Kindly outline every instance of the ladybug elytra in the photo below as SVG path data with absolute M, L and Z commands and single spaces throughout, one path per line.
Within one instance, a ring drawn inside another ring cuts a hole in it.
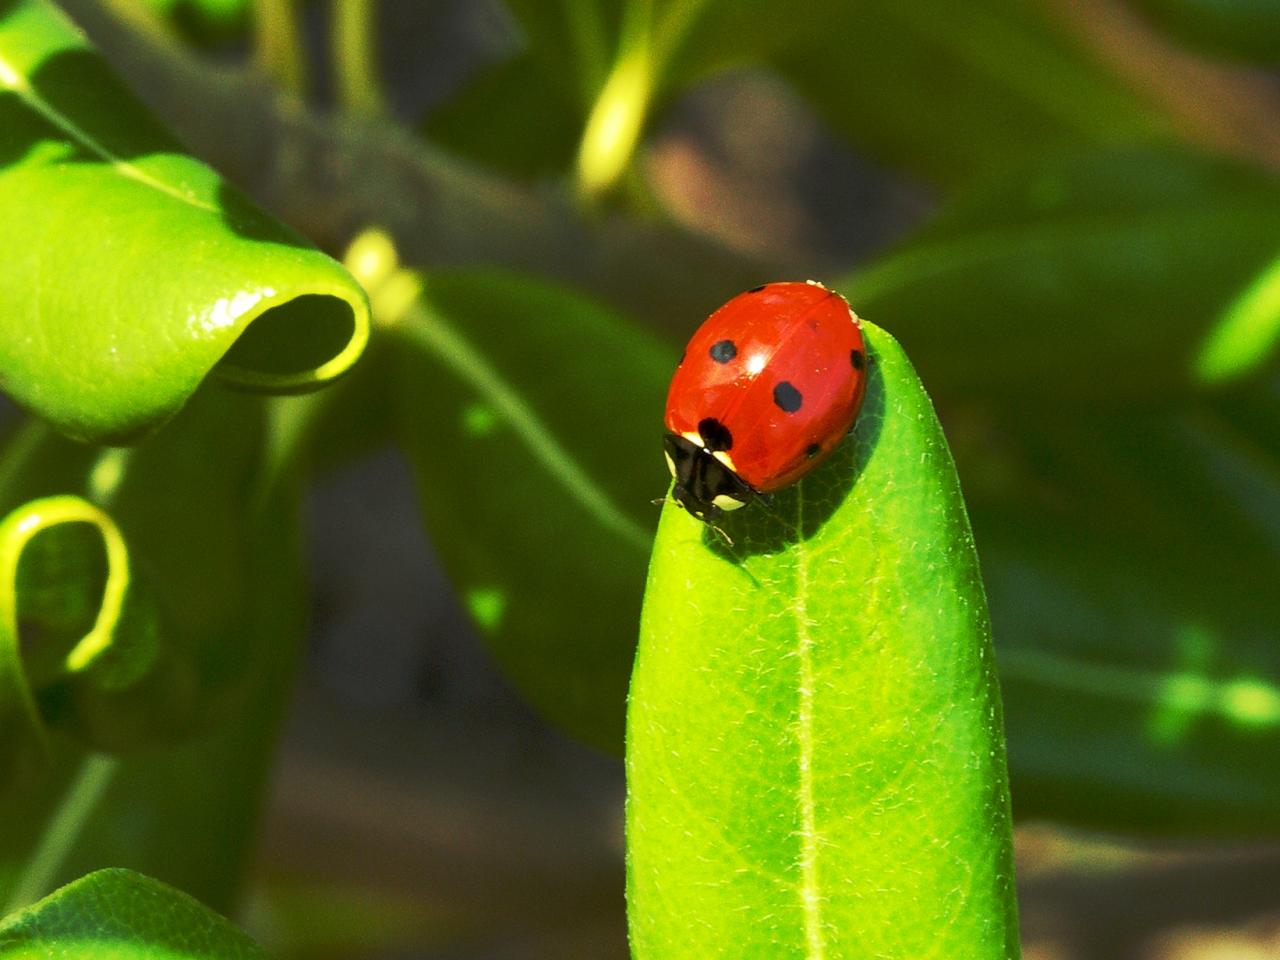
M 675 483 L 672 494 L 677 503 L 698 519 L 709 523 L 763 495 L 792 484 L 822 463 L 852 426 L 862 401 L 866 380 L 866 353 L 859 320 L 842 297 L 815 281 L 768 283 L 733 298 L 710 315 L 691 339 L 672 380 L 666 405 L 664 451 Z

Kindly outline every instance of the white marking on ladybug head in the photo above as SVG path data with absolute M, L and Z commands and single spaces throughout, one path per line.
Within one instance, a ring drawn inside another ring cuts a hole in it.
M 671 455 L 664 450 L 664 457 L 672 477 L 674 480 L 676 477 L 676 467 Z
M 724 511 L 729 512 L 739 509 L 746 505 L 745 502 L 726 494 L 720 494 L 713 498 L 712 503 L 717 507 Z
M 681 434 L 682 437 L 700 448 L 704 446 L 702 437 L 699 433 L 695 431 L 687 432 Z
M 730 470 L 736 474 L 737 470 L 732 458 L 726 451 L 714 451 L 711 455 L 715 458 Z

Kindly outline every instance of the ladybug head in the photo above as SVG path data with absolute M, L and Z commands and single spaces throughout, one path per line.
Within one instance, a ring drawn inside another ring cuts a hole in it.
M 728 512 L 743 507 L 755 496 L 755 492 L 728 466 L 710 450 L 678 434 L 667 432 L 664 437 L 664 453 L 674 481 L 672 495 L 676 502 L 693 516 L 707 523 L 712 523 Z

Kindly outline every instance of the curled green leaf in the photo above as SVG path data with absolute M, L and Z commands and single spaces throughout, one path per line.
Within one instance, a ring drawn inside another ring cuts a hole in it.
M 41 534 L 65 524 L 88 524 L 95 528 L 105 549 L 107 570 L 98 614 L 90 630 L 67 650 L 34 652 L 49 665 L 42 671 L 47 679 L 78 672 L 89 666 L 108 647 L 113 626 L 117 622 L 129 581 L 127 553 L 117 527 L 107 514 L 79 497 L 57 496 L 33 501 L 10 513 L 0 524 L 0 714 L 5 735 L 0 751 L 6 769 L 20 768 L 47 749 L 47 731 L 24 660 L 20 624 L 20 563 L 29 546 Z
M 47 750 L 50 727 L 72 733 L 91 746 L 113 748 L 152 738 L 160 731 L 148 729 L 159 717 L 179 727 L 195 683 L 191 671 L 172 647 L 161 645 L 157 615 L 148 594 L 138 589 L 128 547 L 114 520 L 104 510 L 76 496 L 60 495 L 31 500 L 0 521 L 0 715 L 5 735 L 0 744 L 0 768 L 21 772 L 30 770 Z
M 777 495 L 770 510 L 757 505 L 729 516 L 726 544 L 676 506 L 664 509 L 651 563 L 628 713 L 628 897 L 632 943 L 636 960 L 739 958 L 959 957 L 1002 960 L 1018 956 L 1008 795 L 999 699 L 984 592 L 955 470 L 931 403 L 897 342 L 870 324 L 865 327 L 872 360 L 865 406 L 852 435 L 817 472 Z
M 363 292 L 342 267 L 261 212 L 205 165 L 188 156 L 116 79 L 76 29 L 48 0 L 0 0 L 0 222 L 13 225 L 0 247 L 0 382 L 15 399 L 72 436 L 101 442 L 132 440 L 170 418 L 212 370 L 222 382 L 249 389 L 288 393 L 315 389 L 347 370 L 363 350 L 368 334 L 368 308 Z

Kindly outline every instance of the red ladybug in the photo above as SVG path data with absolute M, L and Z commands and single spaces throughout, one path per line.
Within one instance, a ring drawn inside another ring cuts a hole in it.
M 866 353 L 859 320 L 842 297 L 814 281 L 768 283 L 733 298 L 713 313 L 693 335 L 672 380 L 666 405 L 664 451 L 674 480 L 673 499 L 695 517 L 709 523 L 763 495 L 797 481 L 823 461 L 851 428 L 862 401 L 866 380 Z

